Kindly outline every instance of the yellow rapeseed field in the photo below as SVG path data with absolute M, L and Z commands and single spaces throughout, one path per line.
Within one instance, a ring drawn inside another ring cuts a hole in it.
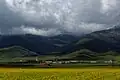
M 59 68 L 55 69 L 29 69 L 13 68 L 0 68 L 0 80 L 120 80 L 120 69 L 104 68 L 88 69 L 90 68 L 78 69 L 57 69 Z

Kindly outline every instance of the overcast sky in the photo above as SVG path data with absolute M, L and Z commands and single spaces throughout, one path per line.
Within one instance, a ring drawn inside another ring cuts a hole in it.
M 39 35 L 43 35 L 47 36 L 52 35 L 57 35 L 63 33 L 69 32 L 70 33 L 79 35 L 83 33 L 87 33 L 99 30 L 111 28 L 112 26 L 117 24 L 119 23 L 120 13 L 120 0 L 0 0 L 0 33 L 4 34 L 8 34 L 13 33 L 13 34 L 30 33 Z

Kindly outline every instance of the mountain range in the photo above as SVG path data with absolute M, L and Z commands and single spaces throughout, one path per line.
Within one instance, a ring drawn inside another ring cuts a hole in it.
M 14 46 L 20 46 L 25 48 L 31 51 L 35 52 L 39 54 L 42 54 L 54 52 L 58 52 L 62 51 L 62 49 L 64 46 L 69 44 L 74 41 L 79 40 L 79 37 L 70 35 L 60 35 L 52 37 L 48 37 L 35 35 L 30 34 L 26 34 L 24 35 L 1 35 L 0 38 L 0 48 L 4 48 Z
M 120 49 L 120 27 L 115 27 L 110 29 L 98 31 L 88 34 L 80 36 L 76 36 L 65 34 L 64 36 L 63 34 L 55 36 L 49 37 L 42 36 L 29 34 L 19 35 L 0 35 L 0 48 L 2 49 L 7 48 L 13 46 L 19 46 L 17 49 L 20 48 L 20 52 L 22 48 L 23 51 L 24 49 L 24 56 L 42 55 L 62 55 L 62 57 L 67 56 L 67 57 L 70 56 L 74 58 L 74 57 L 78 59 L 84 58 L 87 59 L 91 57 L 92 56 L 95 58 L 96 56 L 100 56 L 106 54 L 106 53 L 110 55 L 111 54 L 113 55 L 115 52 L 115 55 L 119 55 Z M 0 53 L 1 53 L 4 51 L 2 50 Z M 25 55 L 28 53 L 29 53 L 29 55 Z M 16 48 L 17 47 L 12 47 L 15 48 L 16 51 Z M 11 51 L 11 48 L 8 49 Z M 111 52 L 112 53 L 107 53 L 107 52 Z M 17 50 L 16 55 L 18 52 Z M 21 55 L 20 57 L 22 57 Z M 89 55 L 90 57 L 88 57 Z

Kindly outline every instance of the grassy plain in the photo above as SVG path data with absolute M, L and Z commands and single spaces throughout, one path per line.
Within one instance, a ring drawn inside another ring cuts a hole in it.
M 49 68 L 43 69 L 30 69 L 14 68 L 0 68 L 0 80 L 120 80 L 120 69 L 106 68 L 95 68 L 97 69 L 90 68 L 74 69 L 67 69 L 59 68 L 55 68 L 47 69 Z

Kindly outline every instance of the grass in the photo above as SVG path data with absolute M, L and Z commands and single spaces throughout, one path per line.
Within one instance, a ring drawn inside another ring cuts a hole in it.
M 120 80 L 120 69 L 114 68 L 95 68 L 97 69 L 90 68 L 74 69 L 67 69 L 61 68 L 57 69 L 59 68 L 47 69 L 49 68 L 45 69 L 30 69 L 14 68 L 0 68 L 0 80 Z

